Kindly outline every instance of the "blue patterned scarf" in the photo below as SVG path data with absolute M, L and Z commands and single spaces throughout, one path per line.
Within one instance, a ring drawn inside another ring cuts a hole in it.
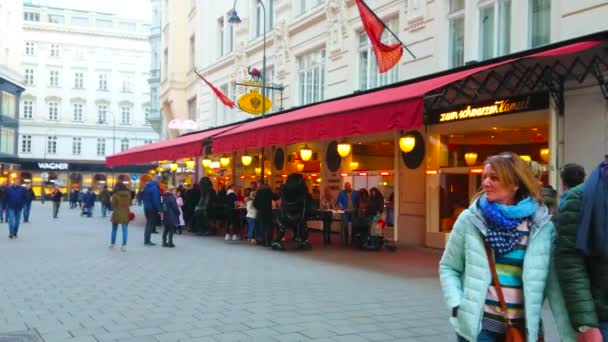
M 515 205 L 505 205 L 488 201 L 483 194 L 479 199 L 478 203 L 482 214 L 487 224 L 486 242 L 500 255 L 508 253 L 515 249 L 521 240 L 522 235 L 517 229 L 521 222 L 535 213 L 539 204 L 530 197 L 528 197 Z

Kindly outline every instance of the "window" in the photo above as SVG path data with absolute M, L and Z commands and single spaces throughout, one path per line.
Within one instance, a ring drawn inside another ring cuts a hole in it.
M 144 141 L 144 145 L 147 145 L 152 143 L 153 141 L 150 139 L 145 139 Z
M 193 70 L 195 69 L 195 35 L 193 35 L 190 37 L 190 41 L 189 50 L 190 54 L 189 57 L 190 69 Z
M 228 38 L 227 53 L 230 53 L 234 51 L 235 41 L 235 33 L 234 31 L 235 25 L 228 25 Z
M 101 138 L 98 138 L 97 141 L 96 152 L 97 156 L 105 156 L 106 144 L 106 143 L 105 139 Z
M 73 25 L 78 26 L 87 26 L 89 25 L 89 21 L 88 18 L 84 17 L 72 17 L 71 22 Z
M 496 2 L 480 8 L 480 19 L 479 23 L 480 27 L 480 59 L 484 60 L 509 53 L 510 47 L 510 37 L 511 5 L 511 0 L 497 0 Z
M 121 138 L 121 152 L 126 150 L 129 149 L 129 140 L 127 138 L 123 138 L 122 140 Z
M 163 80 L 166 80 L 168 76 L 168 49 L 164 49 L 163 54 L 163 67 L 161 70 L 163 76 Z
M 40 17 L 39 13 L 28 12 L 24 12 L 24 20 L 27 21 L 33 21 L 37 22 L 40 21 Z
M 48 105 L 48 120 L 55 121 L 59 120 L 58 119 L 58 103 L 56 102 L 49 102 Z
M 148 124 L 149 123 L 150 109 L 149 107 L 145 107 L 144 110 L 144 116 L 145 124 Z
M 96 19 L 96 20 L 95 24 L 97 28 L 112 28 L 113 26 L 113 22 L 110 20 Z
M 83 72 L 75 72 L 74 77 L 74 88 L 77 89 L 83 89 L 84 81 L 84 76 Z
M 136 23 L 122 22 L 119 24 L 119 29 L 122 30 L 131 32 L 135 32 L 136 30 Z
M 79 155 L 81 154 L 82 144 L 82 138 L 80 137 L 73 137 L 72 146 L 72 154 L 75 155 Z
M 64 24 L 65 22 L 65 17 L 62 15 L 49 15 L 49 22 L 51 23 L 60 24 Z
M 51 70 L 49 74 L 50 74 L 50 81 L 49 86 L 52 87 L 59 87 L 59 71 L 53 70 Z
M 156 106 L 158 99 L 158 91 L 156 87 L 152 87 L 154 88 L 151 88 L 151 94 L 152 108 L 158 108 L 157 104 Z
M 55 44 L 51 44 L 50 51 L 50 56 L 53 57 L 59 57 L 59 45 Z
M 0 153 L 15 154 L 15 129 L 6 127 L 0 127 Z
M 99 74 L 99 79 L 98 90 L 107 91 L 108 83 L 107 78 L 107 74 Z
M 56 154 L 57 152 L 57 140 L 58 140 L 56 136 L 48 136 L 47 139 L 47 153 L 50 154 Z
M 17 111 L 16 97 L 15 95 L 6 91 L 1 91 L 1 102 L 2 106 L 0 109 L 0 114 L 7 117 L 16 118 L 16 109 Z
M 458 12 L 459 11 L 464 10 L 465 6 L 465 0 L 450 0 L 450 13 Z
M 34 70 L 30 68 L 26 68 L 25 71 L 25 84 L 28 85 L 34 85 Z
M 271 31 L 274 27 L 274 0 L 267 0 L 266 3 L 266 10 L 267 8 L 266 17 L 264 11 L 262 4 L 258 0 L 254 0 L 255 6 L 255 37 L 259 37 L 263 35 L 264 30 L 263 21 L 265 16 L 266 19 L 266 30 L 267 32 Z
M 79 122 L 83 121 L 83 104 L 79 103 L 75 103 L 74 105 L 73 103 L 73 121 L 75 121 Z
M 21 147 L 21 152 L 24 153 L 31 153 L 32 139 L 31 135 L 24 135 L 22 136 Z
M 27 56 L 31 56 L 35 55 L 35 43 L 33 42 L 26 42 L 25 45 L 25 53 Z
M 464 15 L 460 15 L 449 18 L 449 67 L 452 68 L 458 67 L 464 65 Z
M 311 10 L 324 2 L 324 0 L 297 0 L 297 5 L 296 9 L 298 15 L 301 15 Z
M 223 17 L 218 19 L 217 31 L 218 47 L 219 57 L 223 56 L 225 52 L 224 49 L 224 19 Z
M 551 0 L 529 0 L 530 8 L 530 42 L 532 48 L 550 43 L 550 22 Z
M 25 100 L 23 103 L 23 113 L 22 117 L 25 119 L 32 119 L 33 117 L 33 101 L 29 100 Z
M 298 91 L 299 97 L 299 104 L 302 105 L 318 102 L 324 100 L 325 72 L 325 50 L 321 48 L 321 50 L 305 55 L 298 57 L 298 83 L 299 87 Z
M 131 120 L 129 119 L 131 118 L 130 111 L 130 107 L 126 106 L 123 106 L 121 112 L 121 124 L 126 125 L 130 124 Z
M 194 97 L 189 100 L 188 101 L 188 119 L 196 121 L 197 119 L 196 104 L 196 97 Z
M 220 98 L 216 98 L 217 118 L 217 124 L 220 125 L 226 124 L 230 115 L 229 116 L 229 111 L 230 109 L 222 103 L 219 99 Z M 219 88 L 221 92 L 227 96 L 230 96 L 229 91 L 228 85 L 226 84 L 225 84 L 219 87 Z
M 98 123 L 106 123 L 107 117 L 107 105 L 105 104 L 99 104 L 98 107 Z
M 122 86 L 122 92 L 129 93 L 131 92 L 131 84 L 129 79 L 127 78 L 126 77 L 123 81 Z
M 398 65 L 388 71 L 382 74 L 379 73 L 376 58 L 368 38 L 366 31 L 359 34 L 359 81 L 358 90 L 365 90 L 374 88 L 396 82 L 398 77 Z M 396 38 L 385 29 L 380 40 L 387 44 L 392 44 L 396 42 Z M 387 21 L 387 26 L 394 32 L 398 32 L 398 19 L 396 18 Z

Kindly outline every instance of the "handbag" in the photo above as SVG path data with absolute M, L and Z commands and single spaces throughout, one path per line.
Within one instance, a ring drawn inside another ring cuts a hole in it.
M 503 293 L 502 288 L 499 283 L 495 265 L 493 256 L 490 247 L 486 244 L 485 246 L 486 252 L 492 275 L 493 281 L 493 285 L 495 286 L 497 294 L 500 304 L 503 315 L 507 323 L 507 328 L 505 332 L 505 342 L 523 342 L 526 340 L 522 331 L 518 328 L 513 325 L 508 315 L 507 306 L 504 297 Z

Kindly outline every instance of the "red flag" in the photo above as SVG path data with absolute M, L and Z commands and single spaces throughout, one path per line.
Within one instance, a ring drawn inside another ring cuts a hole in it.
M 205 79 L 202 75 L 195 71 L 196 74 L 207 84 L 220 100 L 223 104 L 233 109 L 235 106 L 234 102 L 232 101 L 226 96 L 218 89 Z
M 382 34 L 386 26 L 371 10 L 362 0 L 356 0 L 356 2 L 360 15 L 361 20 L 369 38 L 376 58 L 380 73 L 383 73 L 391 69 L 400 59 L 403 53 L 403 47 L 401 42 L 389 45 L 384 44 L 381 40 Z

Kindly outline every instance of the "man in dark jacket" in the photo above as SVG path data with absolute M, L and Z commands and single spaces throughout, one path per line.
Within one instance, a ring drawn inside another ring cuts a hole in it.
M 6 181 L 2 181 L 0 184 L 0 223 L 3 223 L 5 219 L 6 209 L 6 194 L 7 188 Z
M 103 189 L 100 194 L 100 198 L 101 208 L 102 217 L 106 217 L 106 215 L 107 211 L 111 210 L 110 206 L 111 198 L 111 193 L 108 189 L 107 185 L 104 185 Z
M 256 193 L 253 204 L 257 211 L 256 224 L 256 237 L 261 237 L 261 243 L 267 247 L 271 247 L 273 235 L 273 213 L 272 208 L 273 192 L 267 184 L 262 184 Z
M 143 190 L 142 196 L 146 221 L 144 237 L 144 245 L 148 246 L 152 246 L 156 245 L 151 241 L 151 235 L 158 224 L 158 216 L 161 210 L 160 191 L 160 187 L 158 183 L 161 178 L 157 174 L 152 181 L 147 182 Z
M 164 228 L 162 238 L 162 247 L 174 248 L 175 246 L 173 243 L 173 238 L 177 225 L 179 225 L 179 220 L 180 212 L 174 194 L 173 195 L 174 187 L 164 193 L 162 206 L 163 222 Z
M 60 204 L 62 199 L 63 194 L 60 190 L 58 185 L 55 185 L 53 191 L 51 195 L 51 200 L 53 204 L 53 218 L 57 219 Z
M 9 239 L 17 238 L 18 231 L 21 217 L 21 212 L 23 207 L 25 203 L 25 189 L 21 186 L 16 178 L 11 181 L 11 185 L 6 189 L 5 198 L 5 202 L 7 210 L 7 219 L 9 227 Z
M 29 223 L 29 220 L 32 201 L 35 199 L 35 194 L 33 190 L 32 191 L 32 187 L 31 183 L 26 184 L 25 195 L 25 200 L 23 210 L 23 220 L 25 223 Z
M 579 334 L 579 341 L 603 341 L 608 341 L 608 282 L 608 223 L 607 219 L 608 197 L 608 163 L 604 162 L 596 169 L 585 183 L 568 190 L 559 207 L 556 226 L 558 233 L 555 252 L 555 262 L 561 287 L 568 310 L 570 321 Z
M 93 212 L 96 199 L 96 195 L 91 188 L 89 188 L 83 200 L 86 210 L 85 215 L 86 213 L 87 217 L 92 217 Z

